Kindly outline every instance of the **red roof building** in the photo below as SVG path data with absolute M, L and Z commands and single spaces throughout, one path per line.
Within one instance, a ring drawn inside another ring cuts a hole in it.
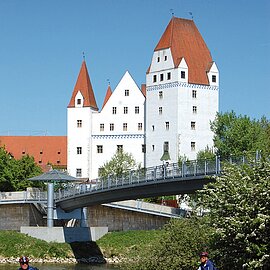
M 5 147 L 6 150 L 13 155 L 15 159 L 19 159 L 23 156 L 27 154 L 34 157 L 36 163 L 41 166 L 44 171 L 48 169 L 48 163 L 54 167 L 66 169 L 67 165 L 67 136 L 0 136 L 0 147 Z

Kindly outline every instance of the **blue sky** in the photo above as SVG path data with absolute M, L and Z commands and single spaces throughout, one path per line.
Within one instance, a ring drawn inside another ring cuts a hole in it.
M 34 0 L 0 0 L 0 89 L 1 93 L 0 104 L 0 135 L 66 135 L 66 111 L 78 74 L 83 59 L 82 55 L 83 51 L 99 108 L 101 108 L 108 84 L 108 78 L 113 90 L 127 69 L 138 85 L 145 83 L 145 74 L 151 60 L 153 50 L 170 20 L 173 12 L 176 17 L 191 18 L 189 12 L 193 13 L 194 20 L 219 68 L 220 74 L 220 112 L 232 111 L 258 119 L 265 115 L 269 120 L 270 116 L 270 1 L 266 0 L 159 0 Z

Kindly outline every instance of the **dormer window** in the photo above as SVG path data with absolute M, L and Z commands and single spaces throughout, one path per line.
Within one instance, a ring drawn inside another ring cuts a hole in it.
M 185 71 L 181 71 L 181 79 L 185 79 Z
M 77 105 L 81 105 L 81 99 L 77 99 Z
M 212 82 L 216 83 L 216 75 L 212 75 Z

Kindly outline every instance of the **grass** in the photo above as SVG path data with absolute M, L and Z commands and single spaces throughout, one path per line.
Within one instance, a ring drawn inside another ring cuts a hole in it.
M 55 242 L 48 243 L 45 241 L 37 239 L 15 231 L 0 231 L 0 257 L 10 258 L 11 257 L 18 257 L 25 255 L 34 258 L 74 258 L 74 246 L 67 243 L 53 243 Z M 159 234 L 159 230 L 153 230 L 151 231 L 138 231 L 116 232 L 108 233 L 96 242 L 98 247 L 94 252 L 98 253 L 98 248 L 101 250 L 104 257 L 111 257 L 115 256 L 124 257 L 131 251 L 141 250 L 152 242 Z M 92 248 L 90 249 L 95 249 L 95 243 L 93 243 L 89 246 L 89 243 L 77 245 L 77 252 L 81 250 L 84 257 L 85 255 L 85 245 Z

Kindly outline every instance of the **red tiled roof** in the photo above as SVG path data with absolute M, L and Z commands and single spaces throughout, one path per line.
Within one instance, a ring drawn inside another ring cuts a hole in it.
M 44 169 L 48 163 L 59 166 L 63 167 L 67 166 L 67 136 L 0 136 L 0 146 L 3 147 L 17 159 L 21 158 L 24 155 L 29 155 L 34 157 L 36 163 Z
M 105 96 L 102 108 L 103 110 L 103 108 L 109 99 L 112 94 L 112 91 L 110 86 L 109 84 L 106 94 L 106 96 Z
M 80 71 L 80 72 L 77 79 L 70 102 L 68 106 L 69 107 L 75 107 L 75 98 L 78 92 L 80 91 L 84 98 L 84 107 L 91 107 L 94 109 L 98 110 L 98 109 L 95 98 L 93 89 L 91 83 L 87 68 L 85 61 L 83 61 Z
M 171 51 L 175 67 L 176 67 L 180 64 L 180 60 L 184 57 L 189 69 L 189 82 L 197 84 L 209 84 L 207 74 L 207 70 L 209 65 L 212 61 L 212 57 L 208 48 L 197 28 L 193 20 L 189 20 L 180 18 L 173 17 L 169 23 L 166 29 L 158 43 L 154 51 L 163 50 L 161 49 L 171 48 Z
M 146 84 L 141 84 L 141 91 L 146 98 Z

